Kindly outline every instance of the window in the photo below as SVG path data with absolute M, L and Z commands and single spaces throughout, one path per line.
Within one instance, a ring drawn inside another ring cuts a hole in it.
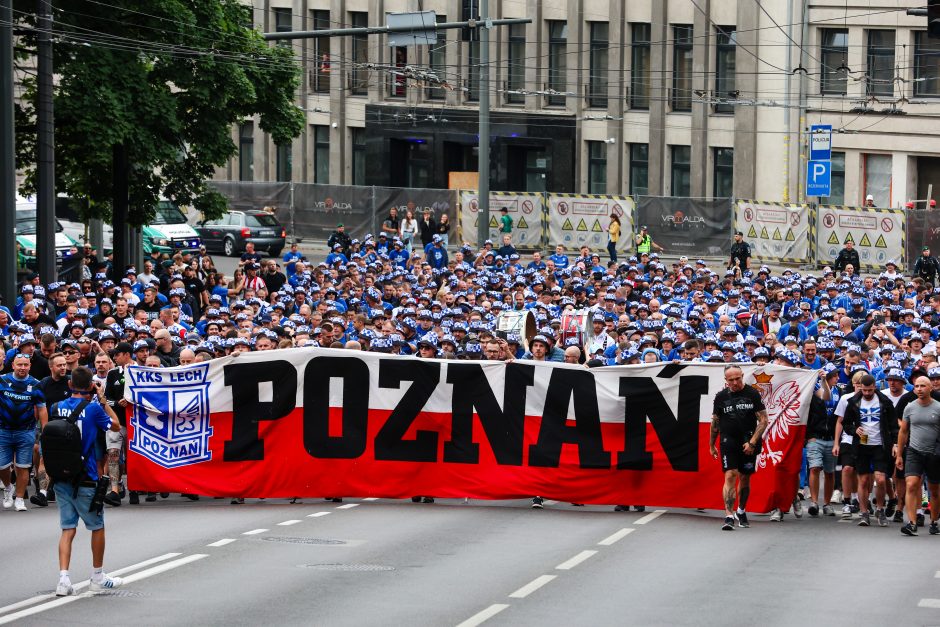
M 846 94 L 847 84 L 846 60 L 848 49 L 848 29 L 821 29 L 821 73 L 820 86 L 822 94 Z
M 841 205 L 845 203 L 845 153 L 841 152 L 831 152 L 831 192 L 826 202 L 830 204 Z
M 276 8 L 273 9 L 275 20 L 275 28 L 276 32 L 292 32 L 292 16 L 290 8 Z M 277 45 L 282 46 L 289 47 L 293 44 L 291 40 L 279 40 Z
M 630 154 L 629 193 L 632 195 L 646 195 L 648 192 L 648 144 L 630 144 Z
M 446 54 L 447 44 L 446 35 L 448 31 L 440 29 L 437 33 L 437 44 L 429 46 L 428 57 L 428 64 L 430 69 L 437 77 L 441 82 L 448 82 L 448 71 L 446 65 Z M 427 99 L 443 99 L 445 96 L 445 90 L 441 87 L 429 87 L 427 90 Z M 446 22 L 446 16 L 441 15 L 437 15 L 435 20 L 439 23 Z
M 276 180 L 282 182 L 287 181 L 291 181 L 292 173 L 292 143 L 276 145 Z
M 632 34 L 631 49 L 631 83 L 629 104 L 632 109 L 649 109 L 651 43 L 650 42 L 650 24 L 637 23 L 631 25 Z
M 311 42 L 315 67 L 311 82 L 312 91 L 321 93 L 330 91 L 330 77 L 331 67 L 329 38 L 312 38 Z M 313 10 L 311 14 L 313 30 L 325 30 L 330 28 L 330 12 L 326 10 Z
M 864 154 L 864 179 L 865 195 L 873 195 L 875 207 L 890 207 L 892 175 L 892 155 Z
M 365 185 L 366 143 L 366 136 L 364 128 L 351 128 L 352 148 L 352 185 Z
M 607 194 L 606 176 L 607 166 L 607 146 L 605 142 L 601 141 L 588 141 L 588 186 L 587 193 L 592 194 Z
M 558 92 L 566 92 L 567 47 L 567 21 L 549 21 L 548 74 L 548 89 Z M 547 97 L 547 104 L 563 106 L 567 103 L 564 95 L 552 95 Z
M 323 125 L 316 125 L 314 128 L 314 182 L 324 184 L 329 183 L 330 131 L 329 126 Z
M 402 98 L 406 96 L 407 81 L 406 77 L 402 74 L 408 63 L 408 48 L 404 46 L 392 48 L 393 64 L 395 68 L 400 68 L 399 72 L 391 72 L 388 79 L 389 89 L 389 96 L 392 97 Z
M 467 99 L 473 101 L 479 100 L 480 78 L 480 41 L 471 41 L 467 42 L 468 52 L 468 61 L 467 76 L 468 84 Z
M 892 96 L 894 92 L 895 64 L 895 32 L 890 30 L 869 30 L 868 35 L 867 64 L 868 86 L 868 93 L 872 95 Z
M 250 122 L 241 125 L 239 129 L 239 180 L 244 181 L 253 181 L 253 163 L 254 159 L 253 142 L 254 125 Z
M 690 166 L 691 154 L 691 150 L 690 146 L 671 146 L 671 196 L 688 197 L 691 193 Z
M 915 32 L 914 69 L 914 95 L 919 96 L 940 96 L 940 41 L 929 39 L 926 32 Z
M 525 89 L 526 45 L 526 24 L 514 24 L 509 26 L 507 90 L 511 92 Z M 510 103 L 523 103 L 525 98 L 523 94 L 507 93 L 506 100 Z
M 714 167 L 713 196 L 717 198 L 727 198 L 733 196 L 733 148 L 714 148 Z
M 673 78 L 671 100 L 671 106 L 674 111 L 691 111 L 692 83 L 693 28 L 691 25 L 673 25 Z
M 354 95 L 362 95 L 367 93 L 368 85 L 369 71 L 363 67 L 355 67 L 368 63 L 368 35 L 361 34 L 351 36 L 351 52 L 353 67 L 350 75 L 351 79 L 350 92 Z M 349 12 L 351 27 L 359 28 L 368 27 L 368 12 Z
M 716 42 L 715 95 L 719 98 L 735 98 L 735 66 L 736 44 L 736 30 L 734 26 L 717 27 Z M 734 109 L 733 105 L 727 104 L 716 104 L 713 109 L 717 113 L 731 113 Z
M 591 22 L 590 27 L 590 67 L 588 104 L 592 107 L 606 108 L 608 92 L 608 54 L 609 24 L 605 22 Z

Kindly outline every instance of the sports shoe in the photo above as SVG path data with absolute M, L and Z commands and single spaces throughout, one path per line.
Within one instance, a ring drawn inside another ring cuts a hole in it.
M 902 526 L 900 530 L 902 534 L 909 536 L 917 536 L 918 534 L 916 525 L 912 522 L 908 522 L 906 525 Z
M 614 509 L 615 512 L 629 512 L 630 510 L 630 506 L 628 505 L 616 505 Z
M 883 509 L 879 509 L 876 514 L 877 522 L 880 527 L 887 527 L 888 523 L 886 513 Z
M 27 507 L 23 498 L 16 497 L 14 504 L 14 509 L 21 512 L 23 511 L 27 511 Z
M 925 518 L 923 513 L 917 513 L 916 518 L 916 523 L 918 527 L 923 527 L 925 522 Z
M 429 497 L 425 496 L 426 497 L 422 497 L 421 503 L 428 504 L 436 502 L 435 501 L 433 497 Z
M 836 504 L 842 502 L 842 494 L 841 490 L 834 490 L 831 498 L 829 503 Z
M 896 510 L 893 516 L 893 522 L 900 523 L 904 522 L 903 521 L 903 512 L 900 510 Z
M 75 594 L 74 589 L 69 579 L 60 579 L 55 591 L 56 596 L 70 596 Z
M 936 535 L 940 534 L 940 524 L 936 521 L 930 523 L 929 530 L 929 534 L 932 535 Z
M 646 508 L 644 505 L 634 505 L 633 508 L 635 512 L 645 512 Z
M 802 518 L 803 514 L 803 510 L 801 501 L 800 501 L 799 497 L 795 497 L 793 501 L 793 506 L 792 504 L 794 516 L 798 519 Z
M 13 506 L 14 500 L 14 486 L 11 484 L 4 487 L 3 492 L 3 509 L 9 509 Z
M 739 528 L 749 528 L 749 523 L 747 517 L 746 512 L 740 512 L 742 513 L 735 512 L 734 516 L 737 521 Z
M 117 507 L 121 505 L 121 500 L 119 494 L 113 491 L 109 491 L 103 500 L 107 504 L 114 507 Z
M 842 510 L 842 517 L 845 519 L 851 519 L 852 515 L 853 515 L 852 508 L 850 504 L 844 504 Z
M 169 498 L 169 493 L 167 492 L 162 492 L 161 491 L 160 496 L 162 499 L 166 499 Z
M 230 504 L 234 505 L 238 505 L 246 503 L 245 502 L 244 498 L 238 497 L 237 498 L 233 498 L 230 503 Z
M 853 498 L 851 502 L 851 507 L 853 515 L 854 514 L 859 513 L 860 509 L 860 506 L 857 498 Z
M 811 517 L 817 517 L 819 513 L 819 508 L 817 503 L 813 501 L 810 504 L 808 508 L 808 512 Z
M 48 507 L 48 497 L 40 492 L 38 492 L 30 497 L 30 502 L 35 505 L 39 507 Z
M 885 510 L 885 514 L 887 518 L 892 518 L 897 510 L 897 504 L 898 502 L 896 498 L 888 499 L 887 505 Z
M 144 500 L 147 502 L 154 502 L 158 499 L 157 498 L 155 493 L 148 493 Z
M 734 530 L 734 518 L 730 516 L 726 516 L 724 519 L 724 522 L 721 529 L 725 531 Z
M 858 523 L 858 526 L 866 527 L 870 526 L 870 514 L 867 512 L 862 512 L 860 515 L 860 519 Z
M 531 507 L 537 509 L 542 509 L 544 500 L 542 497 L 536 496 L 537 497 L 533 497 Z
M 780 509 L 774 508 L 771 512 L 770 517 L 770 521 L 775 522 L 782 522 L 783 514 Z
M 90 583 L 90 590 L 94 592 L 112 589 L 119 587 L 123 584 L 123 579 L 119 577 L 112 577 L 104 574 L 101 579 L 97 583 L 93 578 Z
M 828 504 L 827 504 L 823 506 L 823 510 L 822 511 L 824 516 L 835 516 L 835 513 L 832 507 Z

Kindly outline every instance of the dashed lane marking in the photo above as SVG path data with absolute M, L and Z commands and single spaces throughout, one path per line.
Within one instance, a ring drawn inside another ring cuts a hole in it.
M 356 503 L 352 503 L 348 504 L 342 505 L 336 508 L 337 509 L 349 509 L 357 507 L 360 504 Z
M 269 530 L 264 528 L 258 528 L 260 529 L 256 529 L 245 532 L 241 535 L 255 535 L 266 532 Z
M 379 500 L 378 497 L 368 497 L 361 500 L 369 502 Z
M 584 550 L 568 560 L 556 566 L 556 570 L 570 570 L 599 552 L 595 550 Z
M 508 608 L 509 604 L 493 604 L 480 612 L 459 624 L 457 627 L 476 627 L 495 615 Z
M 634 525 L 644 525 L 654 520 L 660 516 L 667 512 L 667 510 L 656 510 L 648 514 L 633 522 Z
M 510 598 L 516 598 L 520 599 L 526 597 L 556 578 L 556 575 L 542 575 L 517 590 L 509 595 Z
M 296 519 L 292 519 L 294 520 L 289 520 L 278 523 L 278 526 L 291 526 L 299 523 L 303 521 Z
M 918 606 L 919 607 L 923 608 L 940 609 L 940 599 L 934 598 L 924 598 L 919 601 Z
M 209 547 L 221 547 L 227 545 L 236 541 L 236 539 L 230 538 L 224 538 L 215 542 L 206 545 Z
M 315 518 L 325 516 L 330 514 L 331 512 L 326 511 L 322 511 L 320 512 L 316 512 L 312 514 L 307 515 L 307 517 L 311 518 Z
M 634 528 L 623 528 L 597 543 L 598 545 L 609 546 L 615 543 L 634 531 Z

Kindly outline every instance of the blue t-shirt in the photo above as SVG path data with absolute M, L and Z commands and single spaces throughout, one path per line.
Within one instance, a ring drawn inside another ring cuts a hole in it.
M 0 428 L 19 431 L 35 429 L 36 424 L 35 407 L 43 407 L 45 402 L 40 386 L 39 380 L 29 375 L 24 379 L 18 379 L 12 372 L 0 377 Z
M 95 444 L 98 432 L 110 430 L 111 419 L 96 400 L 87 405 L 80 415 L 77 422 L 82 435 L 82 454 L 85 461 L 85 469 L 88 479 L 96 482 L 98 478 Z M 83 398 L 71 397 L 56 404 L 54 410 L 54 415 L 49 416 L 50 420 L 58 418 L 68 418 Z

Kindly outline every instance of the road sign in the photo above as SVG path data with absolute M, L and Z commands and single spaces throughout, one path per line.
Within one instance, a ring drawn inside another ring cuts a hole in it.
M 810 160 L 830 160 L 832 143 L 831 139 L 832 129 L 832 125 L 812 125 L 810 135 Z
M 827 160 L 812 160 L 807 163 L 806 188 L 806 196 L 815 196 L 828 197 L 831 192 L 831 162 Z

